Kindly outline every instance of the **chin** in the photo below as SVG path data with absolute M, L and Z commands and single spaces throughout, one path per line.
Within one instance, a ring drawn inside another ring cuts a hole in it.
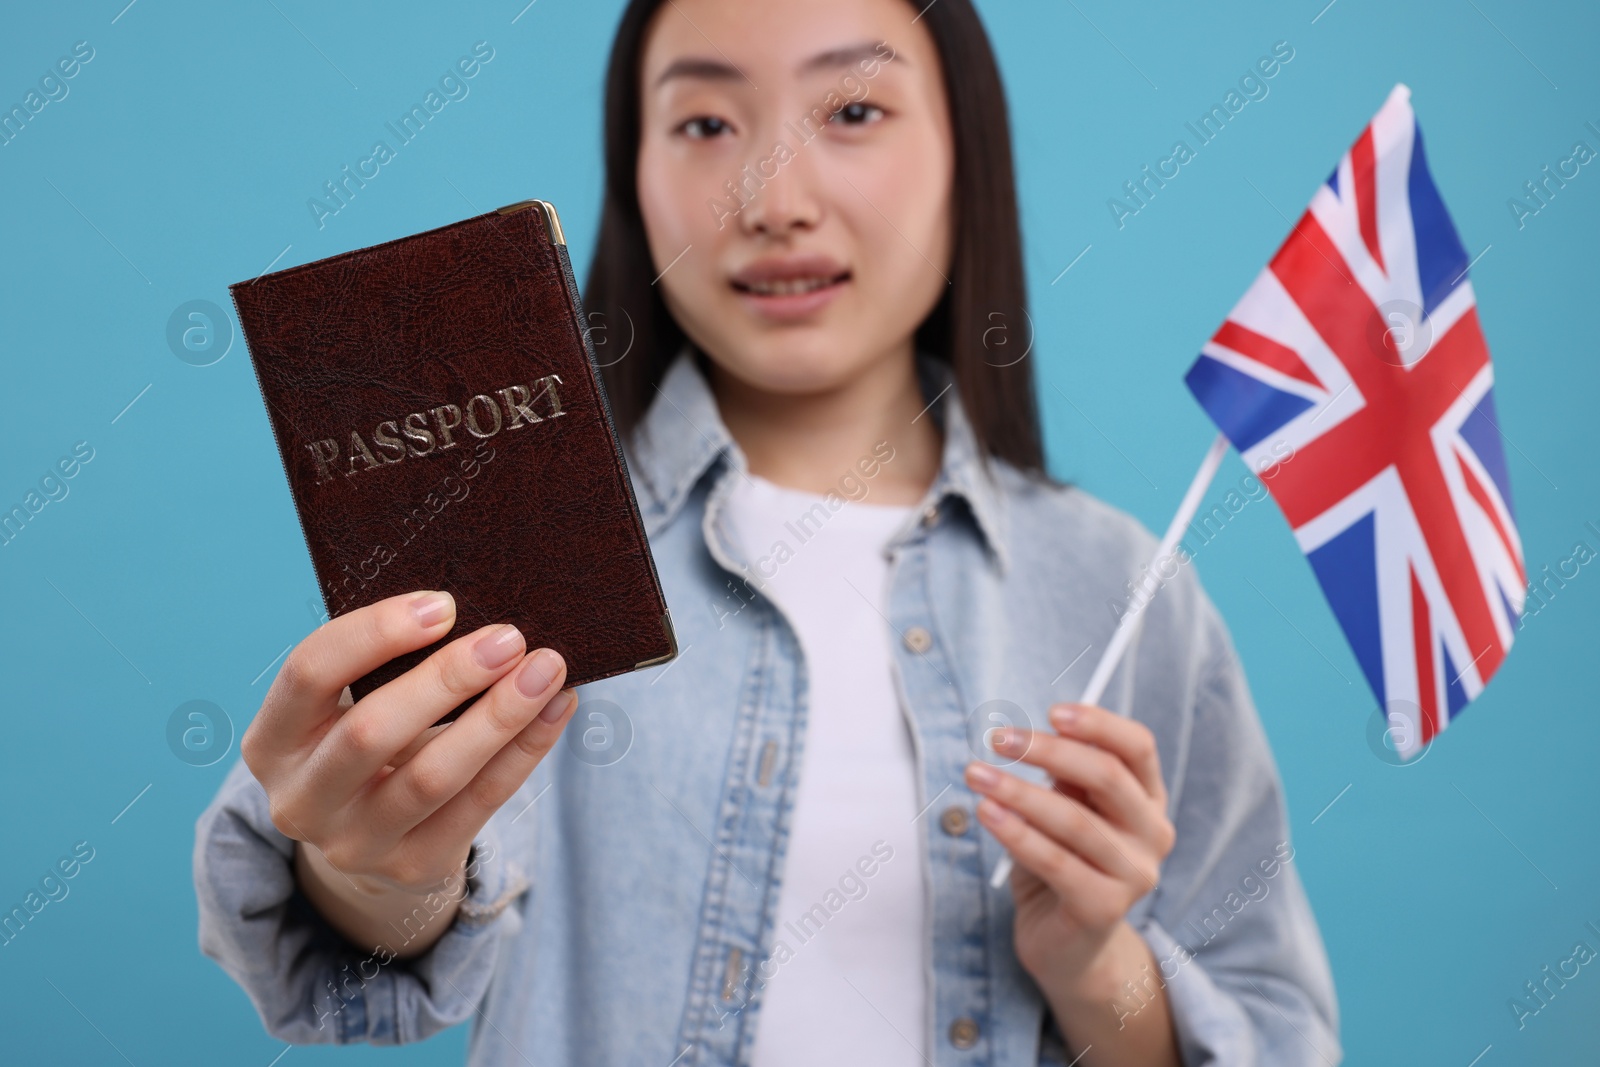
M 874 362 L 870 355 L 851 344 L 845 331 L 829 329 L 790 329 L 721 338 L 715 347 L 701 346 L 719 368 L 750 387 L 769 393 L 799 395 L 826 391 L 843 386 Z

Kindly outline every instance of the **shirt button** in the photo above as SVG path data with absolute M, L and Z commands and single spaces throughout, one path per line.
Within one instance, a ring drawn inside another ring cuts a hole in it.
M 932 637 L 928 630 L 920 626 L 912 626 L 906 630 L 903 636 L 904 645 L 908 650 L 919 654 L 927 651 L 932 646 Z
M 939 513 L 937 505 L 929 505 L 923 512 L 921 516 L 921 524 L 925 527 L 932 527 L 937 521 Z
M 949 1029 L 949 1037 L 952 1045 L 959 1049 L 969 1049 L 976 1044 L 979 1034 L 979 1027 L 976 1021 L 967 1017 L 962 1017 L 953 1021 Z
M 969 826 L 969 818 L 964 808 L 957 806 L 951 806 L 944 810 L 940 818 L 940 824 L 945 833 L 951 836 L 960 836 L 966 833 Z

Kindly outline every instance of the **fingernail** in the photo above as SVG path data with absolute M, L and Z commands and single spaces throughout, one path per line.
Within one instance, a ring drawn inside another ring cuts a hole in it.
M 576 695 L 569 690 L 562 690 L 553 697 L 539 715 L 539 719 L 547 723 L 559 722 L 576 701 Z
M 1011 814 L 1007 808 L 992 800 L 986 798 L 977 805 L 977 813 L 980 819 L 988 825 L 995 826 L 1002 824 L 1008 820 Z
M 519 693 L 525 697 L 532 698 L 536 697 L 548 689 L 560 667 L 560 657 L 550 649 L 540 649 L 527 659 L 516 675 L 514 684 Z
M 993 787 L 998 781 L 998 773 L 987 764 L 975 761 L 967 765 L 967 776 L 970 783 L 981 790 L 987 790 Z
M 1052 723 L 1059 729 L 1069 727 L 1076 722 L 1080 714 L 1079 709 L 1069 705 L 1059 705 L 1052 709 L 1050 715 Z
M 447 618 L 453 610 L 453 597 L 448 592 L 432 591 L 421 595 L 412 600 L 410 607 L 414 617 L 421 627 L 430 628 Z
M 503 666 L 514 657 L 520 654 L 524 647 L 524 640 L 519 630 L 513 625 L 505 624 L 479 638 L 473 649 L 473 657 L 480 666 L 486 669 L 493 669 Z

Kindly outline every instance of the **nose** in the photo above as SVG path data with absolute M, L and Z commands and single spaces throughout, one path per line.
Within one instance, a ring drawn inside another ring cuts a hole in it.
M 741 173 L 740 182 L 749 201 L 739 216 L 743 232 L 751 236 L 781 238 L 817 228 L 823 217 L 822 202 L 815 188 L 815 176 L 805 156 L 805 148 L 794 149 L 779 141 L 768 153 L 751 161 Z

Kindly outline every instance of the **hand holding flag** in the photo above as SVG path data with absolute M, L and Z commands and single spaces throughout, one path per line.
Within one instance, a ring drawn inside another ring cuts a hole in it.
M 1201 352 L 1185 381 L 1225 437 L 1262 477 L 1288 520 L 1390 724 L 1390 736 L 1401 759 L 1414 758 L 1483 689 L 1510 649 L 1528 584 L 1492 392 L 1493 370 L 1477 316 L 1468 258 L 1429 172 L 1408 88 L 1400 83 L 1341 160 L 1283 244 Z M 1221 459 L 1220 441 L 1208 451 L 1144 579 L 1174 551 Z M 1128 612 L 1119 620 L 1080 702 L 1096 704 L 1144 614 Z M 1012 868 L 1008 856 L 995 869 L 990 884 L 1001 886 Z

